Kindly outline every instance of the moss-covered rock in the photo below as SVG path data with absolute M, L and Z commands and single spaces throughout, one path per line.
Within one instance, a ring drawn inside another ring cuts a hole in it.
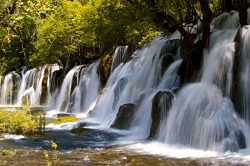
M 13 87 L 12 92 L 13 92 L 12 95 L 12 101 L 15 103 L 17 101 L 18 93 L 20 86 L 21 82 L 21 78 L 19 74 L 15 72 L 13 72 L 13 85 L 12 89 Z
M 98 71 L 101 83 L 103 84 L 101 85 L 105 85 L 110 75 L 111 68 L 112 64 L 112 56 L 109 55 L 111 54 L 107 54 L 103 56 L 102 57 L 99 64 L 98 69 Z
M 73 116 L 60 116 L 62 117 L 58 117 L 58 119 L 54 121 L 54 124 L 58 124 L 70 122 L 75 122 L 79 119 L 77 117 Z
M 40 104 L 42 105 L 46 103 L 46 100 L 48 92 L 47 83 L 49 78 L 50 70 L 49 68 L 46 68 L 44 74 L 44 76 L 42 82 L 42 87 L 41 91 Z

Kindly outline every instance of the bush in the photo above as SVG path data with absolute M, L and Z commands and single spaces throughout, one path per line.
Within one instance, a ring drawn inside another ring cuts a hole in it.
M 38 122 L 41 120 L 27 111 L 22 110 L 18 110 L 12 111 L 14 110 L 3 109 L 5 110 L 0 110 L 0 133 L 22 134 L 25 135 L 33 135 L 38 132 L 39 126 L 42 123 Z

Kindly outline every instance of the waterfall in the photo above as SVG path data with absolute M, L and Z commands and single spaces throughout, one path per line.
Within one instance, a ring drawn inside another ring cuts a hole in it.
M 201 82 L 213 83 L 219 86 L 227 97 L 230 97 L 231 93 L 232 73 L 233 62 L 235 49 L 234 39 L 237 33 L 237 29 L 235 30 L 220 30 L 216 31 L 211 34 L 211 43 L 209 49 L 209 51 L 206 51 L 204 57 L 204 65 L 203 70 Z
M 240 37 L 241 37 L 240 41 L 241 45 L 239 52 L 236 56 L 239 56 L 235 58 L 238 59 L 238 64 L 236 69 L 234 70 L 237 70 L 237 75 L 234 76 L 236 81 L 234 84 L 236 85 L 235 92 L 236 103 L 237 109 L 239 109 L 242 115 L 245 119 L 249 126 L 250 122 L 250 92 L 248 91 L 248 87 L 250 84 L 250 49 L 249 45 L 250 39 L 250 31 L 249 26 L 244 26 L 241 30 Z
M 81 66 L 77 66 L 70 70 L 66 76 L 65 77 L 61 86 L 61 88 L 58 94 L 56 94 L 56 98 L 54 102 L 52 103 L 56 105 L 52 106 L 52 109 L 54 106 L 54 110 L 57 110 L 63 112 L 67 112 L 67 110 L 71 103 L 70 98 L 71 100 L 71 94 L 73 90 L 72 83 L 73 85 L 73 78 L 76 77 L 76 73 L 80 70 Z
M 49 106 L 51 110 L 68 113 L 83 113 L 88 111 L 95 102 L 99 93 L 100 89 L 100 82 L 99 77 L 97 73 L 97 69 L 99 62 L 100 61 L 98 61 L 86 67 L 84 66 L 77 66 L 70 70 L 65 77 L 61 86 L 58 90 L 57 89 L 53 95 L 51 102 L 52 101 Z
M 25 104 L 32 106 L 38 106 L 43 104 L 44 106 L 47 102 L 46 101 L 48 100 L 49 92 L 47 92 L 47 86 L 49 81 L 49 77 L 50 77 L 52 73 L 51 74 L 52 70 L 53 72 L 59 69 L 60 68 L 56 65 L 48 65 L 50 66 L 45 66 L 28 70 L 24 69 L 22 70 L 20 75 L 15 72 L 12 72 L 4 76 L 3 82 L 0 84 L 1 90 L 1 100 L 0 104 L 3 105 L 13 105 L 20 106 L 26 102 Z M 43 100 L 46 102 L 42 103 L 42 101 Z
M 76 113 L 80 113 L 78 112 L 84 113 L 90 110 L 97 98 L 100 91 L 100 82 L 99 77 L 97 73 L 97 68 L 99 64 L 99 62 L 97 62 L 92 64 L 88 67 L 83 69 L 79 72 L 79 79 L 78 84 L 75 89 L 74 92 L 74 109 Z
M 21 79 L 19 75 L 17 73 L 13 72 L 11 72 L 4 77 L 3 82 L 1 86 L 1 102 L 0 100 L 1 105 L 11 105 L 15 104 L 15 103 L 17 99 L 17 95 L 16 95 L 19 88 L 20 80 Z
M 132 56 L 132 60 L 126 63 L 122 63 L 115 68 L 110 77 L 102 93 L 98 99 L 95 107 L 91 114 L 91 118 L 105 126 L 110 126 L 114 121 L 121 105 L 132 103 L 136 105 L 137 110 L 133 118 L 128 120 L 131 121 L 130 127 L 131 133 L 136 133 L 135 139 L 145 139 L 148 135 L 151 123 L 150 118 L 152 99 L 157 92 L 158 91 L 163 88 L 177 88 L 179 79 L 176 72 L 181 63 L 181 60 L 171 65 L 170 70 L 166 70 L 167 66 L 163 65 L 169 65 L 173 62 L 178 59 L 178 56 L 179 40 L 172 40 L 168 38 L 159 37 L 157 38 L 141 49 L 135 52 Z M 161 84 L 161 80 L 169 80 L 170 84 Z M 172 78 L 164 78 L 168 76 Z
M 239 138 L 243 133 L 243 125 L 240 120 L 235 113 L 234 108 L 232 102 L 228 99 L 223 97 L 221 90 L 217 86 L 213 84 L 203 83 L 195 83 L 187 86 L 180 91 L 177 96 L 169 113 L 168 117 L 161 125 L 160 129 L 159 140 L 171 144 L 179 144 L 190 147 L 202 149 L 207 149 L 219 151 L 225 151 L 229 150 L 236 151 L 239 149 L 239 144 L 241 144 Z
M 194 83 L 183 87 L 177 95 L 169 112 L 168 117 L 161 122 L 158 138 L 159 141 L 169 144 L 178 144 L 189 147 L 208 150 L 223 151 L 236 151 L 247 146 L 246 137 L 248 131 L 245 123 L 236 112 L 234 105 L 231 100 L 233 83 L 233 71 L 235 48 L 235 37 L 237 33 L 239 25 L 237 12 L 233 12 L 229 13 L 226 13 L 215 19 L 212 24 L 213 27 L 210 39 L 210 45 L 208 49 L 204 51 L 204 60 L 200 83 Z M 243 44 L 243 54 L 249 51 Z M 244 65 L 241 65 L 243 69 L 241 73 L 245 73 L 247 70 Z M 250 61 L 245 59 L 241 62 L 245 64 Z M 246 91 L 247 88 L 242 86 L 242 90 Z M 242 78 L 248 80 L 246 75 Z M 247 84 L 246 82 L 242 81 L 242 84 Z M 244 97 L 239 100 L 244 101 Z M 248 92 L 244 92 L 246 95 Z M 245 36 L 248 38 L 246 33 Z
M 111 71 L 115 71 L 113 70 L 120 64 L 127 61 L 131 58 L 131 56 L 135 50 L 130 46 L 121 46 L 117 47 L 113 56 L 112 66 L 111 67 Z

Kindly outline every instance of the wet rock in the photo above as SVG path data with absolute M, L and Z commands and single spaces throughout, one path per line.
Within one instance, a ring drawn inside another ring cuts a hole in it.
M 191 82 L 196 81 L 198 77 L 202 66 L 203 58 L 203 48 L 202 41 L 197 41 L 199 42 L 196 42 L 194 47 L 190 52 L 190 56 L 187 60 L 187 57 L 184 61 L 184 58 L 183 61 L 178 73 L 181 77 L 181 84 L 183 84 Z
M 237 136 L 237 140 L 239 148 L 240 149 L 245 149 L 247 146 L 245 137 L 242 131 L 240 129 L 239 131 L 236 136 Z
M 152 123 L 150 131 L 150 135 L 149 135 L 148 139 L 152 139 L 156 136 L 160 123 L 161 119 L 163 119 L 167 118 L 169 110 L 170 110 L 172 103 L 173 98 L 174 100 L 174 96 L 173 92 L 167 91 L 159 91 L 155 96 L 153 99 L 152 108 L 151 116 L 152 118 Z
M 162 62 L 162 68 L 161 75 L 163 75 L 165 71 L 166 71 L 170 64 L 172 64 L 174 61 L 174 55 L 170 53 L 165 55 L 164 56 Z
M 225 137 L 222 141 L 223 148 L 222 151 L 224 152 L 229 151 L 233 152 L 237 152 L 241 149 L 245 149 L 246 147 L 246 142 L 245 137 L 242 131 L 240 129 L 235 131 L 234 131 L 230 133 L 229 133 L 228 137 Z M 235 141 L 230 141 L 233 140 L 234 140 L 235 138 Z
M 132 54 L 135 52 L 136 48 L 133 46 L 129 45 L 125 47 L 123 58 L 123 62 L 125 63 L 129 62 L 132 58 Z
M 242 86 L 240 82 L 240 65 L 240 60 L 242 55 L 241 54 L 241 47 L 243 44 L 242 40 L 241 39 L 243 28 L 246 28 L 244 27 L 243 27 L 239 29 L 237 34 L 234 40 L 235 44 L 234 60 L 233 63 L 233 73 L 232 90 L 232 100 L 234 104 L 235 108 L 240 115 L 241 115 L 245 114 L 243 112 L 244 109 L 242 103 L 242 95 L 240 91 L 241 87 L 239 86 Z
M 78 128 L 71 129 L 70 132 L 75 134 L 84 133 L 82 132 L 86 131 L 86 129 L 82 127 L 76 127 Z
M 12 89 L 13 87 L 12 92 L 12 101 L 15 103 L 17 101 L 18 93 L 21 83 L 21 78 L 19 74 L 15 72 L 13 72 L 13 85 Z
M 61 86 L 64 78 L 63 72 L 64 74 L 64 70 L 62 68 L 58 70 L 53 72 L 52 77 L 50 81 L 51 81 L 50 84 L 51 84 L 50 89 L 50 93 L 52 93 L 58 88 Z
M 46 103 L 47 94 L 48 94 L 47 84 L 49 77 L 50 72 L 48 67 L 47 66 L 44 72 L 44 76 L 42 82 L 41 96 L 40 100 L 40 104 L 43 105 Z
M 102 85 L 105 85 L 110 75 L 111 68 L 112 64 L 112 56 L 109 55 L 111 54 L 107 54 L 105 55 L 101 58 L 100 63 L 98 67 L 98 71 L 100 78 L 100 82 L 101 80 Z
M 60 113 L 56 116 L 59 118 L 60 117 L 64 117 L 75 116 L 73 114 L 67 113 Z
M 168 40 L 166 43 L 167 47 L 165 48 L 167 49 L 166 52 L 167 54 L 171 54 L 176 55 L 178 49 L 180 48 L 181 44 L 179 39 L 174 39 L 176 40 Z
M 114 122 L 113 122 L 111 126 L 112 128 L 123 129 L 128 129 L 129 126 L 132 119 L 133 119 L 133 115 L 135 114 L 136 110 L 136 105 L 132 103 L 127 103 L 129 104 L 125 104 L 121 106 L 120 105 L 119 111 Z

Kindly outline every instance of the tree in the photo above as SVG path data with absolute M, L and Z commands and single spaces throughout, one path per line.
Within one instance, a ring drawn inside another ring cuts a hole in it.
M 12 70 L 16 70 L 22 66 L 26 65 L 26 63 L 31 55 L 35 51 L 34 43 L 36 40 L 36 29 L 37 25 L 42 18 L 49 14 L 52 9 L 50 7 L 51 5 L 48 0 L 37 0 L 29 1 L 13 0 L 8 1 L 2 1 L 0 13 L 0 58 L 2 63 L 0 67 L 0 73 L 5 74 Z
M 247 10 L 249 6 L 250 1 L 248 0 L 235 0 L 235 4 L 238 11 L 239 11 L 239 15 L 240 21 L 241 26 L 248 25 L 247 20 Z

